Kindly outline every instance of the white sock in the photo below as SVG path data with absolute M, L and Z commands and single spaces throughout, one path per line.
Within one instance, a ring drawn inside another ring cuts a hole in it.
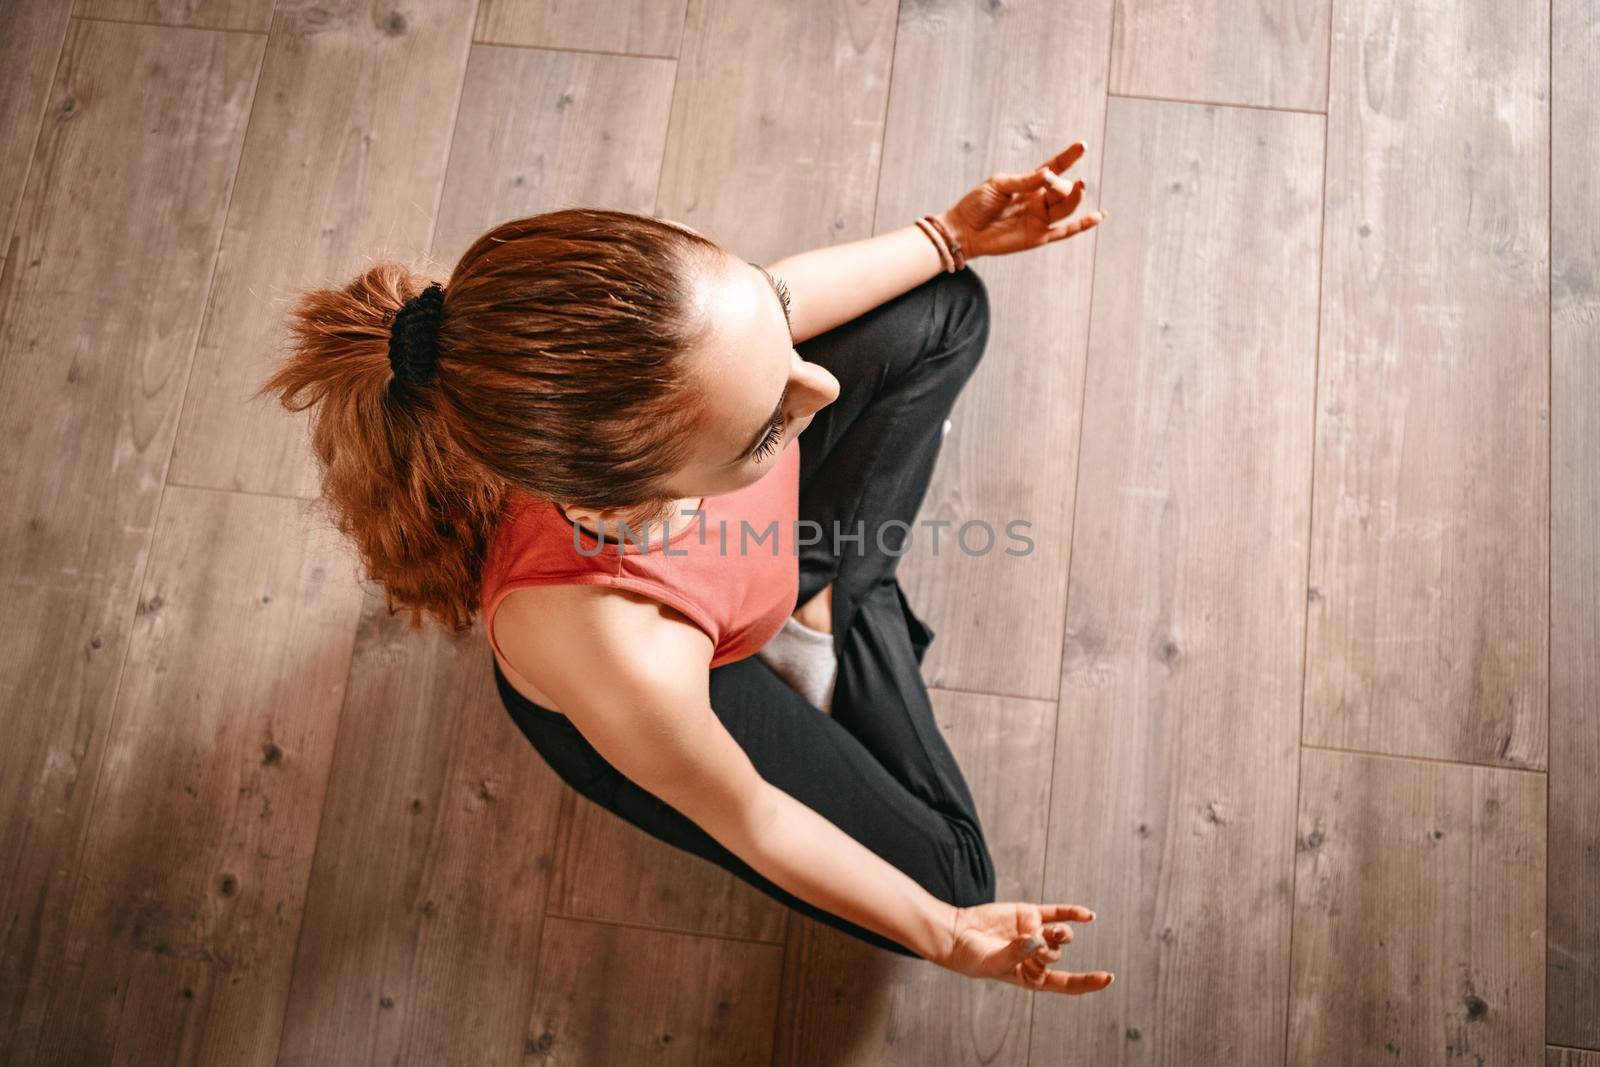
M 804 625 L 792 616 L 787 617 L 782 628 L 757 654 L 776 674 L 811 703 L 830 715 L 838 664 L 833 645 L 833 635 Z

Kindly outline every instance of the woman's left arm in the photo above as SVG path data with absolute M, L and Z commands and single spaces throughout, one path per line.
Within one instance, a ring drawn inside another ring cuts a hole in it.
M 869 238 L 818 248 L 782 258 L 766 267 L 790 289 L 794 336 L 797 343 L 827 331 L 927 281 L 944 269 L 941 254 L 921 228 L 914 223 Z M 1081 159 L 1085 146 L 1079 141 L 1030 173 L 992 175 L 953 206 L 937 216 L 955 235 L 968 259 L 1032 248 L 1088 230 L 1107 216 L 1097 211 L 1063 223 L 1078 207 L 1084 183 L 1068 183 L 1058 175 Z
M 767 267 L 768 272 L 781 279 L 790 291 L 792 327 L 796 343 L 825 332 L 925 282 L 944 269 L 939 251 L 917 225 L 912 224 L 873 237 L 814 249 L 781 259 Z

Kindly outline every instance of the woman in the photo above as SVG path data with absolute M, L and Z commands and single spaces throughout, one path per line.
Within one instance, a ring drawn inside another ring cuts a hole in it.
M 315 405 L 312 435 L 328 503 L 390 601 L 464 631 L 481 610 L 504 706 L 529 741 L 570 787 L 655 837 L 714 862 L 794 908 L 873 944 L 968 974 L 1066 994 L 1104 989 L 1112 975 L 1050 970 L 1087 908 L 994 902 L 994 869 L 968 788 L 936 725 L 918 666 L 932 633 L 909 609 L 894 571 L 925 493 L 952 403 L 982 355 L 988 332 L 986 289 L 964 260 L 1032 248 L 1091 228 L 1104 213 L 1072 219 L 1084 188 L 1057 176 L 1084 154 L 1080 142 L 1030 174 L 995 174 L 948 211 L 872 238 L 800 254 L 761 269 L 675 222 L 618 212 L 572 208 L 503 224 L 472 244 L 441 289 L 392 264 L 378 264 L 342 289 L 305 293 L 290 318 L 293 354 L 264 387 L 295 412 Z

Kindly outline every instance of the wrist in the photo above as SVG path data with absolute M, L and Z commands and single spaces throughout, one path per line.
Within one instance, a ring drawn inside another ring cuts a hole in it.
M 926 959 L 937 964 L 945 964 L 953 954 L 955 941 L 955 927 L 961 909 L 928 894 L 922 919 L 919 943 L 910 946 Z
M 955 261 L 945 237 L 933 220 L 933 216 L 924 216 L 916 219 L 915 224 L 927 239 L 938 257 L 940 270 L 947 273 L 956 270 Z
M 975 257 L 970 245 L 967 235 L 957 223 L 949 211 L 937 213 L 934 217 L 938 223 L 944 227 L 945 231 L 959 242 L 962 252 L 961 258 L 963 265 Z
M 967 259 L 964 236 L 955 227 L 949 212 L 942 212 L 936 215 L 927 215 L 925 219 L 930 228 L 937 233 L 947 261 L 947 270 L 954 271 L 965 267 Z

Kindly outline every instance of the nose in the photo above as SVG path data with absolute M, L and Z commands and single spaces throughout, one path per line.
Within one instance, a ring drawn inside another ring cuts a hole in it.
M 840 392 L 840 385 L 836 377 L 823 366 L 805 361 L 795 353 L 796 364 L 790 384 L 790 393 L 793 417 L 798 418 L 808 417 L 835 400 Z

